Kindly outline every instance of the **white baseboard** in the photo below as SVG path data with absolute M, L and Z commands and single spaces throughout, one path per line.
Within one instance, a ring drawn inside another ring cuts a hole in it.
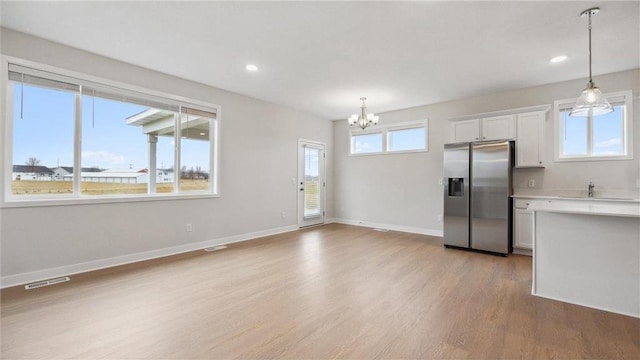
M 331 222 L 350 225 L 360 226 L 372 228 L 377 228 L 390 230 L 411 233 L 433 236 L 442 237 L 443 235 L 443 230 L 437 230 L 424 228 L 403 226 L 399 225 L 386 224 L 346 219 L 338 218 L 333 218 Z
M 147 251 L 138 253 L 103 259 L 31 272 L 5 276 L 0 278 L 0 288 L 10 287 L 53 278 L 81 273 L 147 260 L 193 251 L 200 250 L 209 247 L 235 243 L 278 234 L 294 231 L 299 229 L 296 225 L 292 225 L 249 233 L 231 236 L 173 247 Z

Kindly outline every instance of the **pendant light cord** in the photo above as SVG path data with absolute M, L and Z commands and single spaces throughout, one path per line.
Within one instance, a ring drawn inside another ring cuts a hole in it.
M 591 84 L 593 83 L 593 79 L 591 73 L 591 11 L 589 11 L 589 83 Z

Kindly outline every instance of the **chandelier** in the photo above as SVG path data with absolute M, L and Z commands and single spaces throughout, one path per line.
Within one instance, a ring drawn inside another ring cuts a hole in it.
M 350 126 L 358 125 L 362 130 L 366 129 L 370 124 L 376 125 L 379 121 L 379 117 L 372 113 L 371 114 L 367 114 L 365 101 L 367 97 L 361 97 L 360 100 L 362 101 L 360 114 L 353 114 L 347 119 Z
M 613 108 L 603 95 L 597 86 L 593 83 L 592 76 L 592 63 L 591 44 L 592 16 L 598 13 L 600 8 L 595 7 L 586 10 L 581 13 L 582 17 L 588 16 L 589 58 L 589 81 L 579 97 L 569 115 L 576 117 L 582 117 L 602 115 L 613 111 Z

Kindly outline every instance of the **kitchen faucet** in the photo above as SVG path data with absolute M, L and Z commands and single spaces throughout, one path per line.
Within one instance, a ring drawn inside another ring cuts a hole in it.
M 588 185 L 588 196 L 589 198 L 593 198 L 594 196 L 594 186 L 593 182 L 590 181 Z

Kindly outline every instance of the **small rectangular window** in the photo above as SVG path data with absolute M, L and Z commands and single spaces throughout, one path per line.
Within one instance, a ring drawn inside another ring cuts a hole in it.
M 352 142 L 351 153 L 354 154 L 379 153 L 383 151 L 383 137 L 382 133 L 367 133 L 369 134 L 352 135 Z
M 416 127 L 418 128 L 413 128 L 393 130 L 389 130 L 387 134 L 387 151 L 400 151 L 421 150 L 425 150 L 426 140 L 426 129 L 423 127 Z
M 631 95 L 631 91 L 606 95 L 615 111 L 595 117 L 570 117 L 569 113 L 573 104 L 572 99 L 555 102 L 557 139 L 555 159 L 560 161 L 607 160 L 613 160 L 632 159 L 633 155 L 632 146 Z
M 428 150 L 428 124 L 427 120 L 418 121 L 403 123 L 397 123 L 385 126 L 374 125 L 372 130 L 367 129 L 366 132 L 355 130 L 351 132 L 351 155 L 366 154 L 383 154 L 409 152 L 423 152 Z

